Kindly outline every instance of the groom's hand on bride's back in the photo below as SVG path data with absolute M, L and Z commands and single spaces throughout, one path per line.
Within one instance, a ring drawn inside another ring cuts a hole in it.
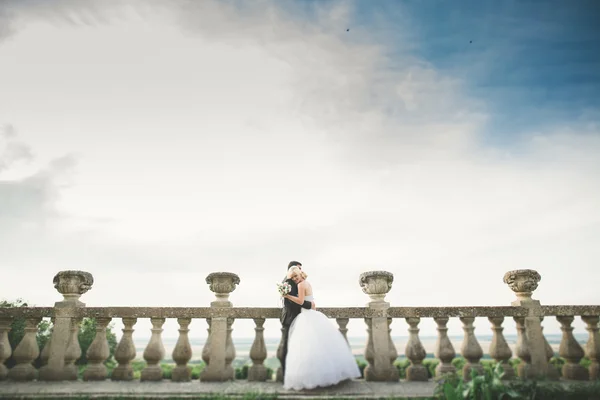
M 311 306 L 312 310 L 316 310 L 316 305 L 313 301 L 312 304 L 312 308 Z

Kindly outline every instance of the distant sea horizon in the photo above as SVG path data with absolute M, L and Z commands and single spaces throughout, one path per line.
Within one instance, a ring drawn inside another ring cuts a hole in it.
M 249 353 L 255 337 L 232 337 L 236 352 L 236 360 L 249 359 Z M 366 336 L 349 336 L 348 341 L 354 356 L 363 356 L 367 338 Z M 207 338 L 189 338 L 192 349 L 192 361 L 201 359 L 202 350 Z M 276 357 L 276 352 L 280 341 L 280 337 L 265 337 L 265 343 L 267 350 L 267 358 Z M 419 336 L 429 358 L 433 357 L 437 336 Z M 163 337 L 162 341 L 165 348 L 165 361 L 171 360 L 171 355 L 178 339 L 177 337 Z M 405 347 L 408 341 L 409 335 L 391 336 L 397 349 L 399 358 L 403 358 Z M 150 337 L 133 338 L 137 353 L 136 359 L 142 360 L 144 350 L 149 341 Z M 483 350 L 485 358 L 489 358 L 489 348 L 493 335 L 478 335 L 477 339 Z M 563 334 L 545 334 L 546 338 L 553 350 L 557 353 Z M 460 355 L 460 349 L 464 337 L 460 335 L 448 336 L 458 356 Z M 514 355 L 517 338 L 517 334 L 505 334 L 505 338 Z M 587 343 L 588 335 L 583 333 L 573 335 L 582 347 Z

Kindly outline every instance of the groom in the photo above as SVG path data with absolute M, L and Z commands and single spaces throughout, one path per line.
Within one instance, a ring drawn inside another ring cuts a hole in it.
M 301 312 L 301 308 L 310 309 L 313 307 L 313 303 L 309 301 L 305 301 L 301 306 L 286 298 L 285 297 L 280 319 L 282 326 L 282 355 L 281 364 L 282 376 L 285 376 L 285 362 L 288 350 L 288 343 L 289 329 L 293 321 Z M 291 288 L 290 295 L 294 296 L 298 296 L 298 285 L 291 279 L 287 279 L 287 274 L 284 281 L 290 284 Z M 291 261 L 288 265 L 288 270 L 296 265 L 301 269 L 302 264 L 297 261 Z

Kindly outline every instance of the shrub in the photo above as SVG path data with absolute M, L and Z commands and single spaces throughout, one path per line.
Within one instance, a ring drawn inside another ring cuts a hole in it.
M 367 362 L 357 359 L 356 361 L 358 365 L 361 374 L 361 378 L 365 379 L 364 378 L 364 370 L 368 364 Z
M 174 369 L 175 365 L 173 364 L 166 364 L 162 363 L 164 364 L 160 364 L 160 366 L 162 370 L 163 378 L 166 379 L 172 379 L 172 370 Z
M 404 358 L 405 359 L 401 359 L 394 362 L 394 365 L 397 369 L 401 380 L 402 379 L 406 379 L 406 369 L 410 366 L 410 362 L 409 360 Z
M 485 399 L 507 399 L 511 398 L 526 399 L 556 399 L 567 400 L 600 399 L 600 381 L 589 383 L 575 383 L 567 385 L 557 382 L 552 382 L 540 380 L 526 380 L 502 381 L 504 374 L 501 365 L 497 364 L 493 370 L 487 366 L 483 375 L 478 375 L 477 371 L 472 372 L 471 380 L 467 382 L 463 379 L 456 375 L 449 375 L 439 379 L 435 392 L 436 398 L 442 400 Z

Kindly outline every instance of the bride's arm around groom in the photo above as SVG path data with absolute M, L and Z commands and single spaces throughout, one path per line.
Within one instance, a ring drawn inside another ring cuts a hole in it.
M 305 301 L 300 305 L 284 297 L 283 302 L 284 302 L 281 313 L 280 321 L 282 325 L 282 357 L 281 364 L 282 372 L 285 372 L 285 360 L 287 355 L 288 343 L 289 329 L 293 321 L 300 313 L 302 308 L 310 309 L 315 307 L 311 301 Z M 298 296 L 298 287 L 296 283 L 286 275 L 284 282 L 287 282 L 291 288 L 289 295 Z M 291 261 L 288 265 L 288 270 L 295 266 L 301 267 L 302 264 L 296 261 Z

